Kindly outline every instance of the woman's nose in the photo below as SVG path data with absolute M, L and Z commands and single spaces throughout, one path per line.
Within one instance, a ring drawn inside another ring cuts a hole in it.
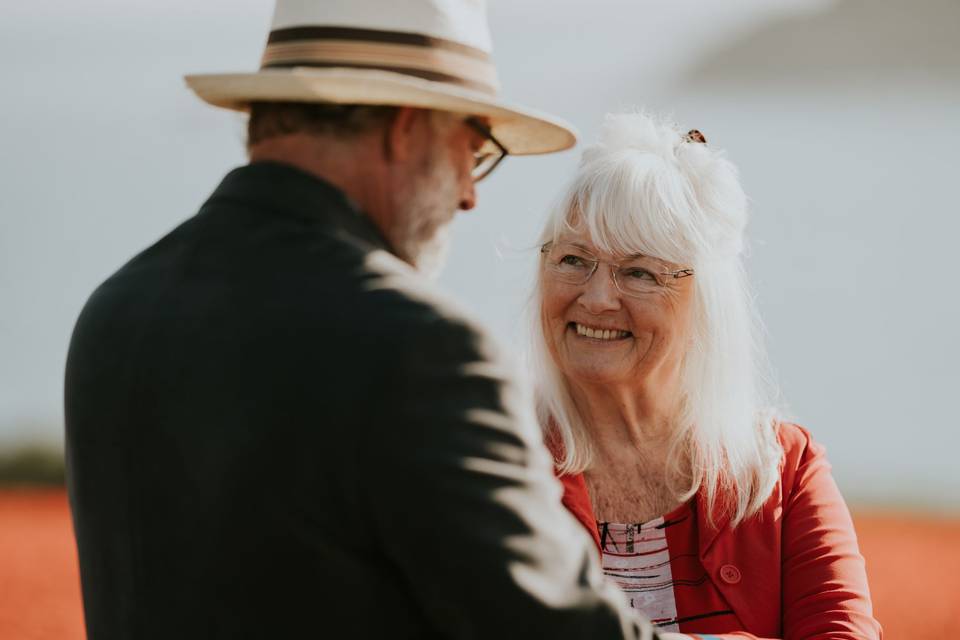
M 621 306 L 620 293 L 615 284 L 609 267 L 600 263 L 594 273 L 583 286 L 583 290 L 578 299 L 579 304 L 590 313 L 597 314 L 607 311 L 618 310 Z

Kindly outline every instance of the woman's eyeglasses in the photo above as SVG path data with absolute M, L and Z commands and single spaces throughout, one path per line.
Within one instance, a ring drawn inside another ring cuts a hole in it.
M 547 276 L 568 284 L 579 285 L 585 284 L 593 275 L 601 263 L 611 266 L 611 274 L 616 287 L 622 294 L 632 297 L 643 297 L 661 290 L 671 280 L 694 276 L 693 268 L 685 268 L 674 270 L 665 270 L 665 266 L 653 258 L 640 255 L 630 257 L 616 263 L 603 261 L 579 245 L 571 244 L 556 244 L 549 242 L 540 247 L 544 258 L 544 269 Z

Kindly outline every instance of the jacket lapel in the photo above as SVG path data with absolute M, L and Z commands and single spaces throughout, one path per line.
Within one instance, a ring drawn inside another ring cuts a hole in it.
M 599 551 L 602 551 L 600 536 L 597 530 L 595 514 L 594 514 L 583 474 L 557 475 L 563 487 L 562 501 L 565 506 L 587 530 Z
M 730 526 L 730 516 L 714 512 L 713 524 L 706 516 L 708 506 L 701 492 L 697 497 L 697 516 L 700 560 L 711 581 L 737 615 L 746 630 L 760 637 L 780 637 L 781 617 L 781 592 L 780 523 L 774 516 L 772 505 L 778 504 L 779 491 L 776 491 L 760 512 L 741 523 L 733 530 Z
M 731 607 L 747 631 L 761 637 L 776 637 L 780 636 L 781 618 L 780 523 L 779 516 L 780 492 L 778 487 L 759 514 L 748 519 L 735 529 L 729 527 L 729 516 L 716 511 L 713 518 L 707 518 L 707 505 L 702 493 L 697 493 L 694 510 L 697 526 L 700 561 L 710 580 Z M 601 549 L 595 518 L 583 474 L 557 475 L 563 486 L 563 503 L 592 536 L 599 553 Z

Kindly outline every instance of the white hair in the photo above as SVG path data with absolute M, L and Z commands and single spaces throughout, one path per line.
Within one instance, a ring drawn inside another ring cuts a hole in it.
M 539 241 L 547 243 L 572 230 L 586 231 L 597 249 L 614 256 L 641 253 L 695 268 L 692 310 L 692 340 L 682 366 L 683 409 L 673 433 L 667 468 L 671 477 L 687 468 L 693 477 L 690 486 L 670 487 L 683 502 L 702 490 L 710 513 L 727 513 L 733 526 L 759 510 L 776 485 L 781 449 L 776 434 L 775 390 L 762 339 L 763 331 L 742 263 L 747 204 L 736 169 L 718 150 L 687 138 L 675 124 L 641 113 L 607 115 L 599 142 L 585 150 L 574 180 L 550 214 Z M 563 376 L 549 354 L 540 317 L 542 294 L 539 277 L 531 301 L 532 340 L 529 358 L 537 390 L 538 414 L 559 457 L 559 471 L 574 474 L 590 468 L 592 456 L 591 435 L 573 401 Z

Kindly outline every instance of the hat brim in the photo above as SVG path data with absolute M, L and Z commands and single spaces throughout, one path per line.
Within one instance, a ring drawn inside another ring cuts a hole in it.
M 507 104 L 482 93 L 448 84 L 386 71 L 367 69 L 295 67 L 288 69 L 269 69 L 251 73 L 187 75 L 185 79 L 189 87 L 202 99 L 211 105 L 245 112 L 250 102 L 259 101 L 325 102 L 347 104 L 392 105 L 416 107 L 489 117 L 493 134 L 508 150 L 511 155 L 545 154 L 568 149 L 576 144 L 576 130 L 563 120 L 525 108 Z

